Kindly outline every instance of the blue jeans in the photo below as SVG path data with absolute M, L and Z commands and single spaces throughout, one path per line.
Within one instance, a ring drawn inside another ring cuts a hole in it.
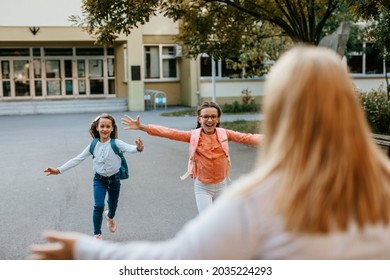
M 197 207 L 199 213 L 203 211 L 209 206 L 213 203 L 216 198 L 221 195 L 222 192 L 226 189 L 227 185 L 227 179 L 224 179 L 223 181 L 216 184 L 206 184 L 197 179 L 195 179 L 194 185 L 194 189 Z
M 108 200 L 107 198 L 108 210 L 109 210 L 108 215 L 109 218 L 114 218 L 117 207 L 120 190 L 120 180 L 119 173 L 113 175 L 109 177 L 105 177 L 100 175 L 96 173 L 93 180 L 94 192 L 94 203 L 93 216 L 94 234 L 101 234 L 101 228 L 103 217 L 103 213 L 105 205 L 105 201 L 106 193 L 108 193 Z

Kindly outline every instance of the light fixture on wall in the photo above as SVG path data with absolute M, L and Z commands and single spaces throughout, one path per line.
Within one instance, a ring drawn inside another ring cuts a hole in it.
M 40 27 L 29 27 L 29 29 L 33 35 L 36 35 L 40 29 Z

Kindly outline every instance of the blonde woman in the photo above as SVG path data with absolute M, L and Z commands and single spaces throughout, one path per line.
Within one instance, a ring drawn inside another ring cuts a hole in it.
M 49 241 L 62 243 L 62 247 L 53 248 L 47 244 L 34 246 L 32 258 L 41 259 L 61 258 L 94 259 L 390 259 L 390 169 L 388 160 L 370 138 L 370 131 L 354 91 L 351 79 L 341 63 L 341 59 L 331 50 L 310 46 L 296 46 L 282 56 L 271 71 L 267 81 L 264 108 L 265 119 L 264 123 L 265 135 L 257 165 L 250 174 L 236 181 L 232 186 L 215 204 L 186 225 L 173 239 L 162 242 L 131 242 L 124 244 L 93 240 L 89 237 L 75 233 L 46 232 L 45 237 Z

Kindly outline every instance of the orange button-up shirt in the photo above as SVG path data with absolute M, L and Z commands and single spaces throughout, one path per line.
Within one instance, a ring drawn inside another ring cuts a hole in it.
M 193 177 L 207 184 L 214 184 L 223 181 L 228 173 L 228 159 L 219 141 L 216 133 L 209 135 L 201 132 L 197 148 L 194 155 L 194 164 Z M 148 125 L 148 133 L 149 135 L 162 137 L 170 139 L 189 143 L 191 138 L 191 131 L 182 131 L 161 126 L 155 125 Z M 242 133 L 230 130 L 225 130 L 229 141 L 255 146 L 260 142 L 261 134 L 252 134 Z

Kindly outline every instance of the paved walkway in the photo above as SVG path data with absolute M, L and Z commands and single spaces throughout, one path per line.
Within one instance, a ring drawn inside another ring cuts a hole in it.
M 1 200 L 0 207 L 2 229 L 0 233 L 1 246 L 0 259 L 25 259 L 28 254 L 28 245 L 41 242 L 41 232 L 45 229 L 52 229 L 81 232 L 92 235 L 92 209 L 93 205 L 92 190 L 92 163 L 90 158 L 75 168 L 61 175 L 46 177 L 42 170 L 49 166 L 57 167 L 83 150 L 91 140 L 88 131 L 90 122 L 99 114 L 96 113 L 77 114 L 8 116 L 0 116 L 0 152 L 2 159 L 0 163 L 2 178 L 0 185 Z M 157 137 L 152 137 L 140 131 L 124 131 L 120 119 L 125 113 L 135 117 L 140 113 L 142 122 L 164 125 L 179 129 L 190 130 L 196 126 L 195 117 L 161 117 L 161 111 L 149 111 L 145 112 L 119 112 L 112 113 L 119 124 L 119 138 L 133 144 L 137 137 L 141 136 L 146 147 L 142 154 L 126 154 L 130 170 L 130 180 L 123 181 L 117 216 L 118 229 L 115 235 L 109 232 L 103 223 L 103 238 L 118 241 L 133 239 L 161 240 L 172 237 L 188 220 L 197 215 L 191 180 L 181 181 L 178 177 L 185 172 L 188 153 L 188 144 Z M 257 154 L 256 149 L 231 142 L 232 171 L 230 176 L 233 180 L 251 169 Z M 223 115 L 222 120 L 247 119 L 260 119 L 260 115 Z

